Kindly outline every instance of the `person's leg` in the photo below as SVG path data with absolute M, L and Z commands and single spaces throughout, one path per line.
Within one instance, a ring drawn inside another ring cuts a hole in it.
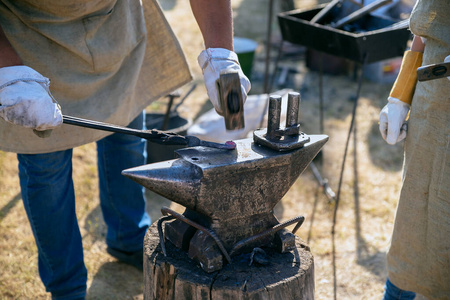
M 87 271 L 84 264 L 82 242 L 75 211 L 75 199 L 72 178 L 72 149 L 53 153 L 28 155 L 18 154 L 21 191 L 24 205 L 36 242 L 38 250 L 39 273 L 47 291 L 51 292 L 54 299 L 84 299 L 86 292 Z
M 416 295 L 414 292 L 406 291 L 399 288 L 392 283 L 388 278 L 385 285 L 385 290 L 383 296 L 383 300 L 410 300 L 415 299 Z
M 146 164 L 146 140 L 138 137 L 116 133 L 105 138 L 97 142 L 100 195 L 101 206 L 105 222 L 108 226 L 106 240 L 108 247 L 108 252 L 121 260 L 125 260 L 118 256 L 119 252 L 111 252 L 111 249 L 120 251 L 130 255 L 135 253 L 139 256 L 143 249 L 143 241 L 145 233 L 151 223 L 149 215 L 145 212 L 145 191 L 143 187 L 130 179 L 121 175 L 122 170 L 141 165 Z M 138 129 L 144 129 L 144 123 L 145 115 L 141 114 L 127 127 Z

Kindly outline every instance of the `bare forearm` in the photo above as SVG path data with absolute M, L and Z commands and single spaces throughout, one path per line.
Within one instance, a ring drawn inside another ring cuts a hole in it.
M 413 39 L 411 46 L 411 51 L 418 52 L 424 52 L 425 45 L 422 40 L 419 36 L 414 36 Z
M 23 64 L 20 58 L 11 45 L 5 35 L 0 25 L 0 68 L 5 67 L 17 65 L 21 65 Z
M 203 36 L 206 48 L 224 48 L 229 50 L 233 50 L 233 30 L 232 13 L 230 0 L 190 0 L 192 10 Z

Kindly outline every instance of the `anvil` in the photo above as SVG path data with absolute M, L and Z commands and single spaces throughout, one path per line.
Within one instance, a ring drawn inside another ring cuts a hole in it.
M 281 98 L 269 99 L 276 104 L 269 107 L 269 116 L 275 112 L 275 118 L 269 118 L 268 130 L 274 131 L 269 134 L 266 129 L 254 131 L 254 138 L 236 140 L 236 150 L 215 149 L 200 146 L 176 151 L 179 158 L 124 170 L 123 174 L 147 188 L 187 208 L 185 213 L 171 226 L 166 223 L 166 237 L 181 248 L 188 248 L 189 255 L 199 261 L 205 271 L 210 272 L 222 268 L 222 253 L 229 260 L 231 256 L 244 252 L 251 252 L 253 248 L 273 243 L 279 222 L 273 213 L 273 208 L 283 197 L 327 141 L 328 135 L 306 135 L 298 131 L 294 134 L 291 128 L 299 128 L 298 122 L 293 122 L 289 115 L 296 115 L 288 113 L 287 125 L 284 129 L 276 128 L 269 121 L 278 118 Z M 206 229 L 202 231 L 185 224 L 180 218 L 189 220 Z M 286 232 L 280 231 L 277 236 L 283 246 L 283 239 L 294 240 Z M 278 142 L 291 145 L 287 147 L 270 147 Z M 298 142 L 301 146 L 292 146 L 292 139 Z M 283 137 L 283 131 L 290 135 Z M 294 106 L 294 110 L 298 111 L 298 105 Z

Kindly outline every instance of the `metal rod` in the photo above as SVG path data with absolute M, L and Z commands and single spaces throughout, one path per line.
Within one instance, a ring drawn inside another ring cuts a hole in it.
M 276 59 L 274 67 L 273 75 L 271 77 L 270 83 L 266 93 L 270 93 L 272 90 L 276 75 L 278 68 L 279 62 L 283 54 L 283 51 L 284 41 L 282 38 L 279 43 L 279 45 Z M 260 127 L 262 127 L 261 125 Z
M 303 223 L 305 219 L 305 218 L 301 216 L 299 217 L 303 219 L 300 219 L 294 228 L 292 232 L 294 234 L 296 233 L 299 228 L 300 228 Z
M 115 125 L 98 121 L 91 120 L 85 119 L 64 115 L 63 116 L 63 123 L 82 127 L 100 130 L 112 132 L 138 136 L 140 137 L 145 131 L 126 127 L 118 125 Z M 166 134 L 161 131 L 157 131 L 163 135 Z M 147 131 L 150 132 L 152 131 Z
M 264 93 L 268 93 L 269 74 L 270 62 L 271 39 L 272 24 L 273 4 L 274 0 L 269 0 L 269 4 L 267 28 L 266 45 L 266 52 L 265 65 L 264 86 Z
M 385 27 L 385 29 L 396 30 L 394 29 L 407 28 L 409 27 L 409 19 L 405 19 L 405 20 L 400 21 L 389 26 Z
M 182 98 L 175 106 L 170 113 L 169 118 L 169 119 L 175 116 L 178 116 L 177 110 L 184 102 L 187 97 L 194 91 L 197 86 L 198 85 L 194 83 L 188 91 Z M 159 116 L 161 117 L 152 118 L 152 119 L 148 121 L 147 125 L 151 126 L 151 127 L 159 129 L 162 129 L 161 122 L 164 120 L 165 116 Z M 153 128 L 149 128 L 147 129 L 151 129 Z
M 328 181 L 327 179 L 322 177 L 319 171 L 314 162 L 310 162 L 310 167 L 316 179 L 319 183 L 323 190 L 323 192 L 327 197 L 330 203 L 334 202 L 336 196 L 334 192 L 329 185 Z
M 294 230 L 297 231 L 300 226 L 301 226 L 305 219 L 304 216 L 299 216 L 297 217 L 282 223 L 278 224 L 267 230 L 253 236 L 244 239 L 235 244 L 232 249 L 230 253 L 231 256 L 235 253 L 240 249 L 246 245 L 261 239 L 282 229 L 286 227 L 295 223 L 297 223 L 297 224 Z
M 169 94 L 168 97 L 169 97 L 169 101 L 166 110 L 166 114 L 165 112 L 163 123 L 161 127 L 161 130 L 166 130 L 169 124 L 170 116 L 171 109 L 174 101 L 174 98 L 178 96 L 174 94 Z
M 331 233 L 332 237 L 332 247 L 333 273 L 333 277 L 334 299 L 337 300 L 337 287 L 336 266 L 335 243 L 335 230 L 337 219 L 337 213 L 339 205 L 340 199 L 341 189 L 342 185 L 346 159 L 350 138 L 352 133 L 355 120 L 356 116 L 358 102 L 360 94 L 362 83 L 363 73 L 362 71 L 367 61 L 368 55 L 366 52 L 364 55 L 363 62 L 360 69 L 360 73 L 357 90 L 352 112 L 352 117 L 347 137 L 341 169 L 340 174 L 338 187 L 333 215 L 333 220 Z
M 176 112 L 179 106 L 181 106 L 187 97 L 196 89 L 197 85 L 195 82 L 194 84 L 192 84 L 191 88 L 186 93 L 175 107 L 174 106 L 173 113 L 177 113 Z
M 184 145 L 191 146 L 191 144 L 199 144 L 205 142 L 195 137 L 178 135 L 178 134 L 170 132 L 166 132 L 154 129 L 150 130 L 140 130 L 117 125 L 90 120 L 74 117 L 63 115 L 63 123 L 82 127 L 118 133 L 136 136 L 147 140 L 151 142 L 166 145 Z M 209 147 L 214 147 L 211 142 Z
M 343 1 L 344 0 L 333 0 L 330 2 L 313 17 L 310 22 L 314 24 L 320 21 L 337 5 Z
M 360 68 L 360 74 L 358 82 L 357 90 L 352 112 L 352 117 L 350 125 L 348 132 L 344 153 L 340 174 L 338 187 L 334 212 L 333 214 L 332 235 L 336 234 L 335 233 L 335 227 L 337 219 L 337 213 L 339 205 L 340 199 L 341 189 L 342 185 L 346 159 L 350 138 L 352 133 L 355 120 L 356 116 L 358 101 L 359 100 L 362 83 L 363 73 L 362 71 L 366 63 L 368 55 L 366 53 L 364 56 L 363 62 Z
M 286 128 L 289 127 L 294 126 L 298 124 L 299 109 L 301 98 L 300 93 L 296 92 L 290 92 L 288 95 L 288 104 L 287 109 L 286 124 Z
M 361 18 L 380 7 L 392 2 L 394 0 L 376 0 L 368 5 L 363 7 L 362 8 L 357 10 L 348 16 L 343 18 L 335 23 L 330 25 L 332 26 L 331 27 L 338 29 L 349 23 L 353 22 Z
M 324 132 L 324 108 L 323 89 L 323 52 L 319 52 L 319 119 L 320 133 L 323 134 Z
M 204 141 L 194 136 L 185 136 L 170 132 L 166 132 L 154 129 L 150 130 L 141 130 L 95 121 L 63 115 L 63 123 L 88 128 L 113 132 L 131 135 L 146 139 L 151 142 L 158 143 L 164 145 L 185 145 L 189 147 L 200 146 L 229 150 L 233 150 L 236 148 L 236 144 L 230 141 L 225 144 L 206 141 Z
M 199 230 L 213 238 L 222 253 L 225 257 L 227 259 L 228 263 L 231 263 L 231 258 L 230 256 L 224 247 L 222 243 L 215 233 L 210 229 L 208 229 L 193 221 L 187 218 L 183 215 L 176 212 L 165 206 L 161 208 L 161 212 L 165 215 L 169 214 L 176 218 L 177 219 L 184 222 L 189 225 Z
M 165 244 L 165 239 L 164 234 L 162 228 L 162 224 L 165 220 L 166 221 L 176 218 L 172 216 L 166 216 L 161 218 L 160 218 L 157 223 L 158 232 L 161 246 L 164 256 L 167 256 Z
M 279 130 L 280 126 L 281 110 L 281 105 L 282 97 L 278 95 L 271 95 L 269 98 L 268 122 L 267 131 L 267 137 L 268 139 L 272 139 L 276 137 L 276 131 Z

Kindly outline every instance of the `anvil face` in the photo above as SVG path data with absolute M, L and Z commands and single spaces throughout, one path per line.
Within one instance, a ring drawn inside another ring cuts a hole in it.
M 236 141 L 236 149 L 232 151 L 201 147 L 183 149 L 176 151 L 181 158 L 124 170 L 122 174 L 151 190 L 204 216 L 210 220 L 210 225 L 228 248 L 241 239 L 260 232 L 278 223 L 272 212 L 274 206 L 279 202 L 299 176 L 321 149 L 328 139 L 327 135 L 310 135 L 310 141 L 301 148 L 289 151 L 280 152 L 254 143 L 252 139 L 245 139 Z

